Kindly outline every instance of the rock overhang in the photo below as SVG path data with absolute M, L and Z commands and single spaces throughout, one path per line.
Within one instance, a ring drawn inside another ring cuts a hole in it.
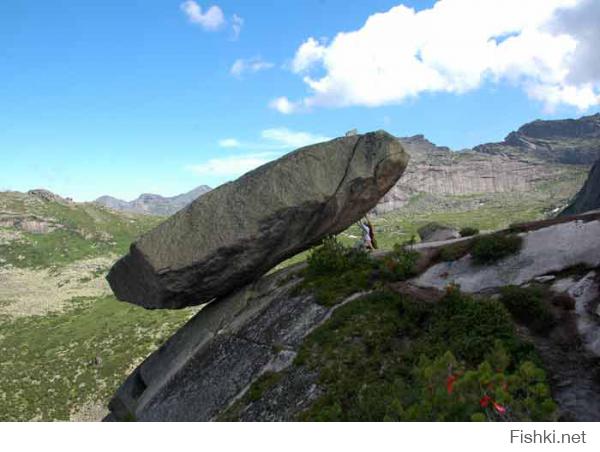
M 409 157 L 398 140 L 383 130 L 366 134 L 339 138 L 296 150 L 204 195 L 132 244 L 129 253 L 115 264 L 107 278 L 117 298 L 148 308 L 180 308 L 204 303 L 227 294 L 255 280 L 282 261 L 316 244 L 325 236 L 341 232 L 373 208 L 385 193 L 391 189 L 405 170 Z

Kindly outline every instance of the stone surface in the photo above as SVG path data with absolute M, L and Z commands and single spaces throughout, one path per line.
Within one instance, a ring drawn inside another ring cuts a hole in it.
M 570 215 L 577 214 L 597 209 L 600 209 L 600 158 L 593 166 L 584 185 L 573 201 L 560 215 Z
M 411 157 L 407 170 L 395 187 L 386 194 L 373 213 L 381 214 L 402 208 L 414 195 L 423 194 L 439 197 L 504 193 L 532 193 L 542 181 L 549 182 L 566 178 L 579 177 L 583 183 L 583 171 L 577 167 L 543 161 L 524 152 L 521 148 L 509 147 L 503 152 L 490 153 L 470 150 L 452 151 L 446 147 L 436 146 L 421 135 L 399 139 Z
M 591 271 L 582 278 L 578 280 L 571 278 L 560 279 L 553 284 L 552 289 L 556 292 L 568 293 L 575 301 L 576 326 L 583 343 L 587 350 L 600 358 L 600 320 L 595 313 L 593 308 L 595 302 L 600 298 L 600 278 L 595 271 Z
M 172 421 L 208 421 L 220 415 L 250 387 L 264 372 L 285 370 L 291 363 L 302 341 L 315 328 L 329 318 L 333 309 L 318 305 L 310 295 L 293 296 L 292 291 L 299 280 L 292 275 L 298 270 L 297 266 L 264 277 L 217 303 L 207 305 L 159 349 L 147 358 L 127 379 L 118 391 L 109 406 L 111 414 L 108 420 Z M 278 415 L 293 416 L 298 410 L 298 398 L 290 398 L 287 408 L 281 408 Z M 310 387 L 315 379 L 313 375 L 312 380 L 302 379 Z
M 510 133 L 502 143 L 491 143 L 477 146 L 473 149 L 478 152 L 500 155 L 505 155 L 518 153 L 549 162 L 567 164 L 592 165 L 600 156 L 600 113 L 575 119 L 555 120 L 538 120 L 525 124 L 516 131 Z
M 400 178 L 409 159 L 398 140 L 384 131 L 361 135 L 340 138 L 294 151 L 204 195 L 132 244 L 129 254 L 116 263 L 107 277 L 115 294 L 119 299 L 150 308 L 176 308 L 204 303 L 216 297 L 221 297 L 255 280 L 280 262 L 318 243 L 323 237 L 343 231 L 375 206 L 380 199 Z
M 497 288 L 511 284 L 520 285 L 540 276 L 556 273 L 574 266 L 584 264 L 592 268 L 600 266 L 600 220 L 596 219 L 574 220 L 547 226 L 521 234 L 523 238 L 523 248 L 519 253 L 504 259 L 492 265 L 476 265 L 469 254 L 454 262 L 444 262 L 434 265 L 412 281 L 420 287 L 430 287 L 442 289 L 451 283 L 459 284 L 463 291 L 473 293 Z
M 450 240 L 460 238 L 460 234 L 459 231 L 451 227 L 437 223 L 430 223 L 425 225 L 418 229 L 418 233 L 420 237 L 422 242 L 434 242 Z

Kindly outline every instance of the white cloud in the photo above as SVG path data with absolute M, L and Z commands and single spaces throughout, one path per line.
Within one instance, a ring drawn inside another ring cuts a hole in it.
M 272 68 L 274 64 L 266 61 L 259 57 L 248 59 L 237 59 L 232 66 L 230 70 L 231 74 L 239 78 L 245 73 L 254 73 Z
M 310 37 L 307 41 L 303 43 L 297 51 L 294 59 L 292 62 L 292 72 L 299 73 L 307 70 L 324 58 L 326 51 L 326 46 L 321 44 L 314 38 Z
M 242 28 L 244 23 L 244 19 L 236 14 L 233 14 L 231 21 L 232 25 L 232 31 L 233 33 L 232 40 L 237 40 L 239 37 Z
M 218 144 L 219 144 L 220 147 L 227 148 L 235 148 L 240 147 L 240 143 L 237 139 L 233 138 L 227 138 L 225 139 L 219 140 Z
M 202 7 L 196 2 L 192 0 L 187 0 L 180 5 L 180 7 L 192 23 L 200 25 L 204 30 L 211 31 L 215 31 L 221 28 L 226 23 L 223 12 L 220 7 L 215 5 L 211 6 L 204 12 L 202 11 Z
M 305 132 L 297 132 L 283 127 L 281 128 L 274 128 L 266 129 L 261 132 L 261 137 L 264 139 L 279 145 L 284 148 L 297 148 L 316 143 L 330 140 L 331 138 L 325 136 L 317 135 Z
M 269 106 L 283 114 L 289 114 L 294 113 L 300 111 L 301 107 L 301 102 L 292 102 L 286 97 L 279 97 L 274 99 L 270 102 Z
M 236 177 L 241 175 L 278 157 L 278 153 L 268 152 L 254 154 L 240 155 L 211 159 L 204 163 L 195 165 L 187 165 L 185 169 L 197 175 L 203 176 L 222 177 Z
M 352 105 L 373 106 L 398 103 L 427 92 L 462 93 L 479 88 L 485 82 L 495 83 L 508 82 L 520 87 L 531 97 L 541 101 L 550 109 L 559 104 L 567 104 L 583 109 L 600 104 L 600 60 L 597 56 L 597 44 L 600 40 L 600 8 L 596 0 L 440 0 L 431 8 L 418 11 L 400 4 L 386 12 L 371 15 L 360 30 L 338 33 L 330 43 L 309 38 L 298 48 L 291 65 L 292 71 L 301 75 L 310 92 L 308 97 L 295 101 L 282 96 L 270 102 L 270 106 L 285 114 L 323 106 L 339 107 Z
M 232 138 L 221 139 L 218 143 L 221 148 L 241 148 L 254 151 L 247 154 L 240 154 L 210 159 L 202 163 L 185 166 L 185 169 L 197 175 L 215 178 L 230 179 L 237 177 L 253 169 L 279 157 L 289 150 L 324 141 L 329 141 L 329 137 L 302 131 L 293 131 L 284 127 L 261 130 L 260 142 L 248 143 Z

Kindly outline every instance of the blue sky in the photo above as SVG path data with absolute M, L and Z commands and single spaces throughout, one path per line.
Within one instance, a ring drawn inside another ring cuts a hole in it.
M 577 35 L 591 14 L 591 0 L 544 0 L 548 20 L 535 11 L 527 22 L 515 23 L 508 5 L 503 2 L 507 15 L 496 28 L 480 10 L 465 18 L 463 0 L 444 0 L 433 9 L 434 1 L 324 0 L 183 2 L 176 0 L 57 0 L 41 2 L 1 0 L 0 11 L 0 190 L 26 190 L 40 186 L 77 200 L 91 200 L 106 193 L 129 200 L 146 191 L 172 196 L 202 184 L 215 186 L 299 145 L 341 135 L 352 127 L 364 131 L 383 128 L 400 137 L 422 133 L 435 143 L 458 149 L 500 139 L 523 123 L 538 118 L 576 117 L 599 111 L 598 68 L 593 66 L 583 38 Z M 458 36 L 442 27 L 456 14 L 464 22 L 452 26 L 468 28 L 470 20 L 483 24 L 481 36 Z M 452 44 L 447 50 L 433 36 L 447 32 Z M 497 40 L 492 47 L 470 44 L 490 36 Z M 557 40 L 555 45 L 539 47 L 539 36 Z M 527 63 L 542 52 L 538 67 Z

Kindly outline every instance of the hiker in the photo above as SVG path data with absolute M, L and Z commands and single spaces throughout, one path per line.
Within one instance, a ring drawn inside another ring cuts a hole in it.
M 365 216 L 366 223 L 369 229 L 369 232 L 371 241 L 372 249 L 377 249 L 378 247 L 377 242 L 375 238 L 374 229 L 368 217 L 369 216 Z
M 362 232 L 362 239 L 359 244 L 363 249 L 368 250 L 373 250 L 377 247 L 374 244 L 374 235 L 373 228 L 370 222 L 365 215 L 365 218 L 358 223 L 360 228 Z

